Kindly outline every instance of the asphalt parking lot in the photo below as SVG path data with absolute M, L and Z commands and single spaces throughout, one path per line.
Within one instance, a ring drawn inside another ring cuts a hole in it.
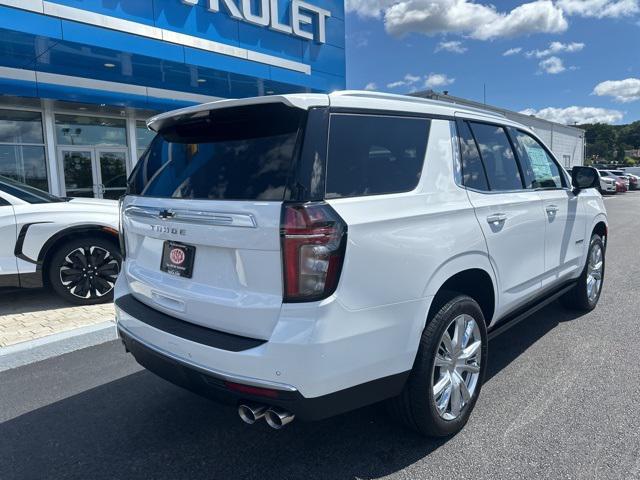
M 397 478 L 408 479 L 459 478 L 640 479 L 640 274 L 640 191 L 606 199 L 611 228 L 604 289 L 598 309 L 580 317 L 554 303 L 490 343 L 488 377 L 477 406 L 465 430 L 453 438 L 441 441 L 426 440 L 395 425 L 381 406 L 373 406 L 318 423 L 294 422 L 282 431 L 272 431 L 264 423 L 246 427 L 238 418 L 234 408 L 221 407 L 180 389 L 140 369 L 115 341 L 0 374 L 0 480 L 77 478 L 82 479 L 303 479 Z

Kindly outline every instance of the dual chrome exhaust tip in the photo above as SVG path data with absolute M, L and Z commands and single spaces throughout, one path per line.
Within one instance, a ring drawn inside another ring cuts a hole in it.
M 295 419 L 295 415 L 293 413 L 274 407 L 268 407 L 264 405 L 246 404 L 240 404 L 238 407 L 238 413 L 243 422 L 251 425 L 264 417 L 268 425 L 272 428 L 277 430 L 281 429 Z

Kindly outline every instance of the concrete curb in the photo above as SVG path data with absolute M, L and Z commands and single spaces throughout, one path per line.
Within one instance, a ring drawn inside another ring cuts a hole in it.
M 115 324 L 111 320 L 102 323 L 78 328 L 10 346 L 0 348 L 0 372 L 12 369 L 74 351 L 117 339 Z

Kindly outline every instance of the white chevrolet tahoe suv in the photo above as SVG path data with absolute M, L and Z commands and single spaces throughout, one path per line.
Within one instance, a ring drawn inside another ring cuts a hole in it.
M 366 92 L 339 92 L 330 94 L 297 94 L 215 102 L 156 116 L 147 125 L 158 134 L 129 177 L 128 194 L 121 202 L 122 245 L 125 257 L 115 296 L 119 336 L 140 364 L 164 378 L 206 396 L 236 404 L 241 418 L 251 424 L 262 418 L 277 429 L 294 419 L 317 420 L 386 399 L 398 420 L 427 436 L 447 436 L 463 428 L 479 395 L 487 365 L 488 339 L 558 297 L 569 307 L 587 311 L 596 307 L 603 283 L 607 220 L 595 169 L 574 167 L 573 184 L 546 146 L 529 129 L 495 114 L 423 99 Z

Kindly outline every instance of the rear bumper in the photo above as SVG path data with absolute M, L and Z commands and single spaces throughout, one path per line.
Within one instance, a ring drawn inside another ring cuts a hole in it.
M 243 337 L 203 327 L 174 318 L 133 298 L 124 281 L 116 285 L 116 317 L 120 337 L 139 363 L 163 378 L 209 398 L 229 403 L 247 400 L 288 409 L 302 419 L 315 420 L 334 415 L 393 397 L 400 393 L 412 367 L 430 298 L 360 311 L 348 311 L 334 299 L 312 304 L 284 304 L 275 331 L 268 340 Z M 242 386 L 273 390 L 277 395 L 267 397 L 248 394 Z
M 118 333 L 125 347 L 135 358 L 137 362 L 151 372 L 172 383 L 215 401 L 226 404 L 233 405 L 243 402 L 251 402 L 276 406 L 293 413 L 301 420 L 313 421 L 326 418 L 387 399 L 400 393 L 410 372 L 404 372 L 379 379 L 319 397 L 306 398 L 294 388 L 276 391 L 274 396 L 253 395 L 245 392 L 241 393 L 231 388 L 228 383 L 253 386 L 256 382 L 220 372 L 210 371 L 178 359 L 165 352 L 161 352 L 143 343 L 119 324 Z M 263 382 L 259 382 L 264 387 L 268 387 Z

